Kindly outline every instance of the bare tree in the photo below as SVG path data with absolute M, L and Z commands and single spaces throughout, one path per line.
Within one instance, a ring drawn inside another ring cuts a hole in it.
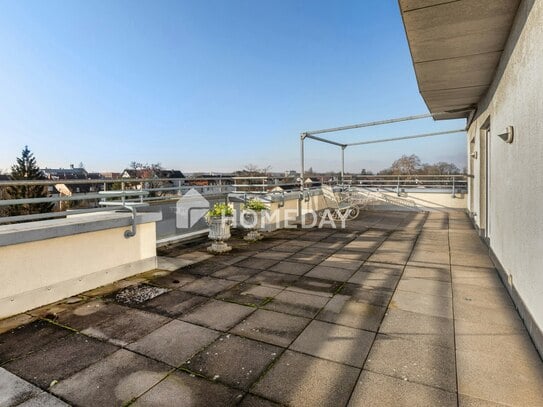
M 391 167 L 392 173 L 395 175 L 405 175 L 403 174 L 411 175 L 416 173 L 421 167 L 421 160 L 417 155 L 413 154 L 409 156 L 404 155 L 395 161 L 394 162 Z

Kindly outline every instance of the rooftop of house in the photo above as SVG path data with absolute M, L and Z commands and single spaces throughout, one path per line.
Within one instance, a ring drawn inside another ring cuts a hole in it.
M 344 229 L 284 229 L 269 233 L 259 243 L 248 243 L 239 236 L 232 237 L 233 250 L 225 255 L 209 255 L 203 242 L 160 248 L 160 268 L 0 322 L 0 404 L 15 405 L 27 401 L 57 405 L 176 405 L 182 400 L 185 405 L 299 406 L 388 405 L 543 405 L 543 365 L 492 263 L 466 215 L 461 212 L 365 212 Z

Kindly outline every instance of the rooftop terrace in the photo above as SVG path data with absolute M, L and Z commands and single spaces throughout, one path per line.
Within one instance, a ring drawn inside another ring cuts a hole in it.
M 210 256 L 202 242 L 160 249 L 159 269 L 133 277 L 0 322 L 0 406 L 65 405 L 99 406 L 130 404 L 137 406 L 177 405 L 190 406 L 271 406 L 279 404 L 298 406 L 387 406 L 392 405 L 443 406 L 543 406 L 543 365 L 482 243 L 463 212 L 364 212 L 358 219 L 347 223 L 347 229 L 284 229 L 269 233 L 263 241 L 250 244 L 235 236 L 231 241 L 234 248 L 228 255 Z

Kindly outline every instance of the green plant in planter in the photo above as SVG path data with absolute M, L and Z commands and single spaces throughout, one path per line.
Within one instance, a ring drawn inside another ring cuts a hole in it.
M 263 202 L 253 198 L 253 199 L 248 200 L 243 209 L 245 210 L 249 210 L 257 212 L 260 212 L 268 209 L 267 207 Z
M 233 210 L 228 204 L 224 203 L 216 203 L 207 213 L 207 217 L 210 218 L 231 217 L 233 216 Z

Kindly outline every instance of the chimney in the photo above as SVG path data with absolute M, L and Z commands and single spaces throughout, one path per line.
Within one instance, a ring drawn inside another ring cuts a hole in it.
M 73 169 L 74 169 L 74 164 L 70 164 L 70 168 Z

